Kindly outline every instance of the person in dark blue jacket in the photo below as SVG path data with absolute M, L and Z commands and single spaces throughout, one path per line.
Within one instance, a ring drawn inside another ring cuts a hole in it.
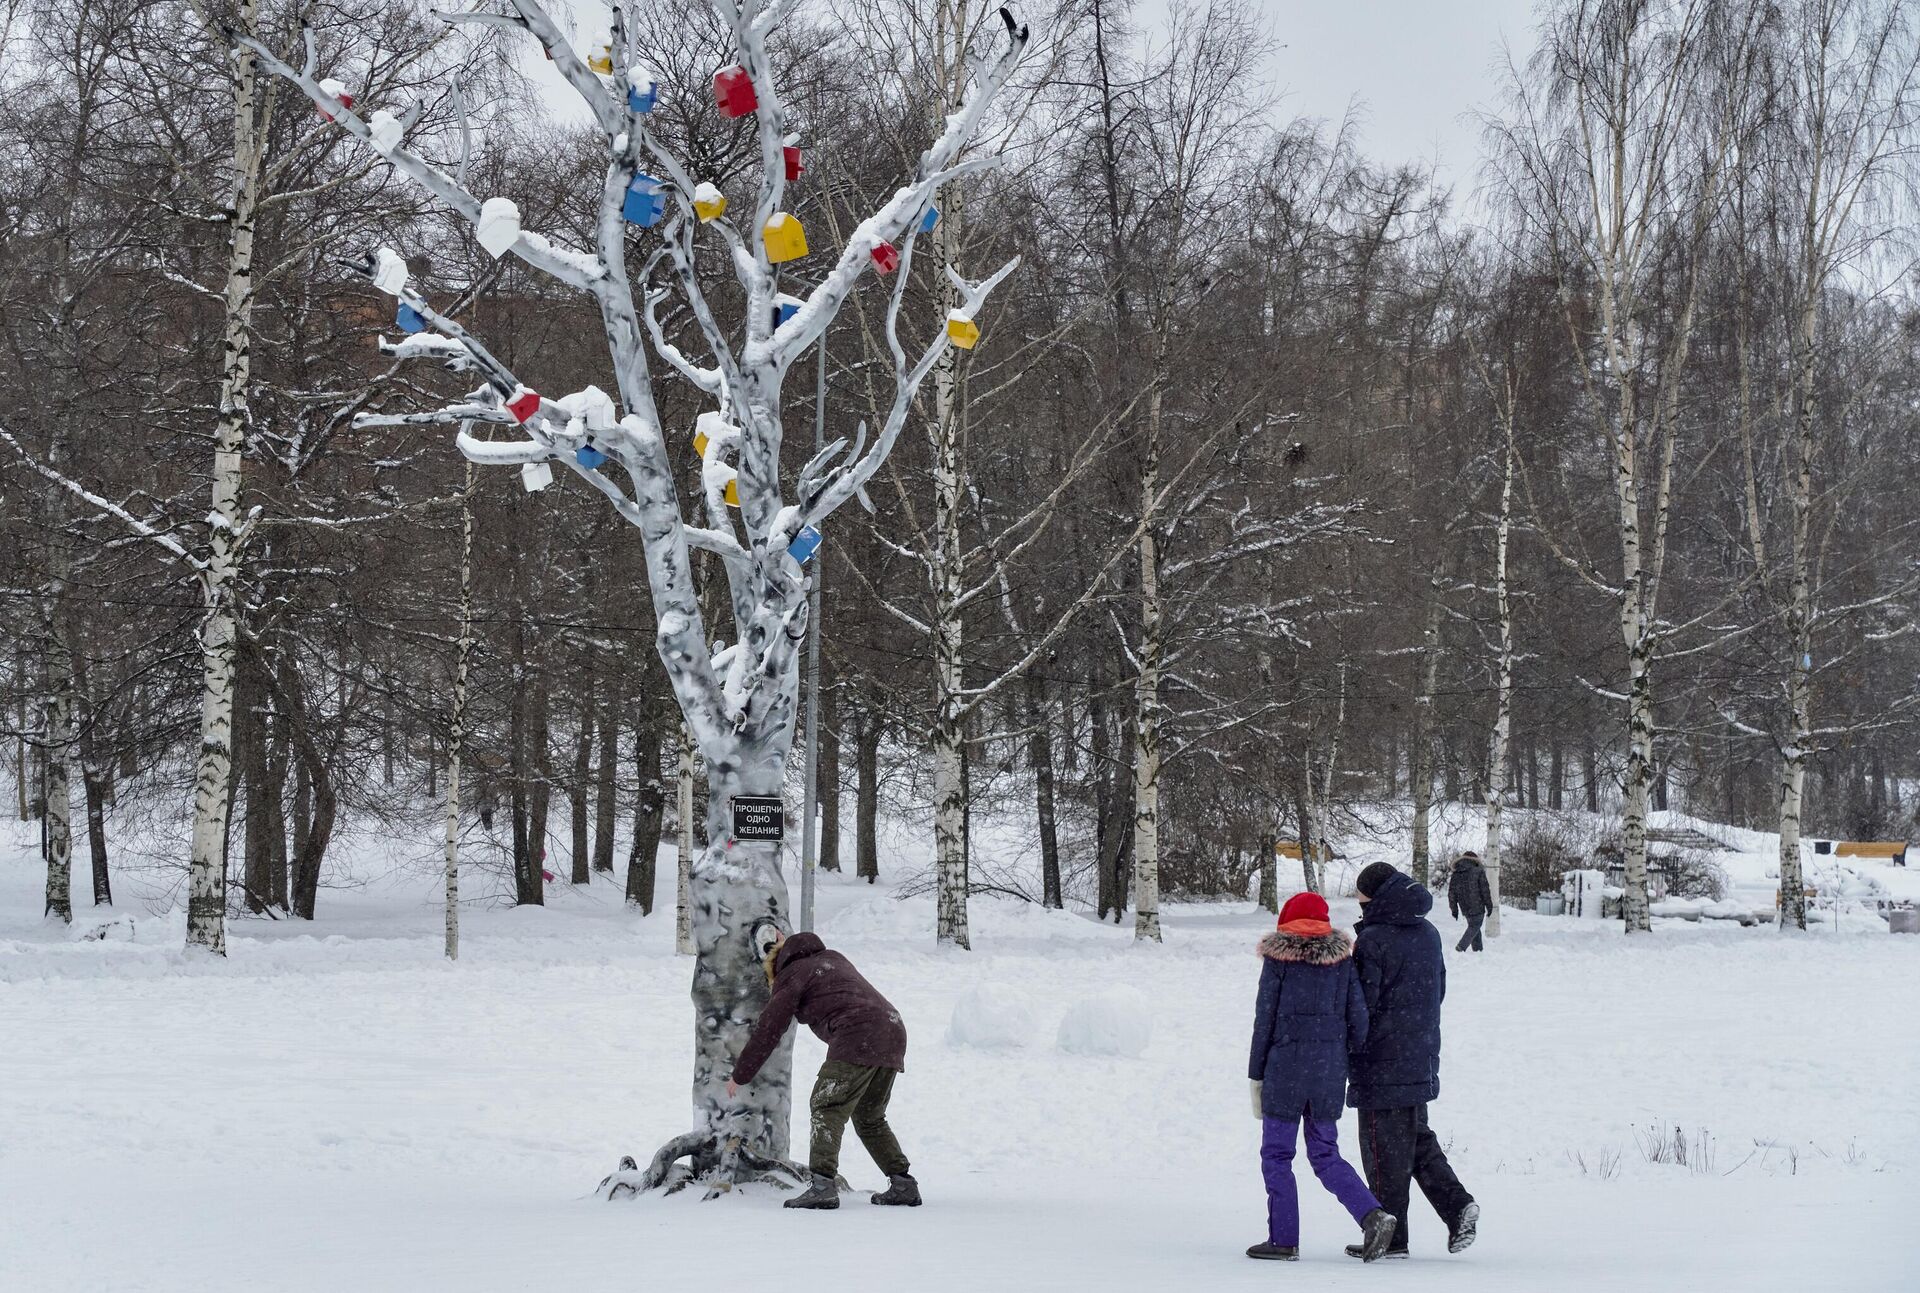
M 1446 987 L 1441 936 L 1425 916 L 1433 907 L 1432 894 L 1384 861 L 1365 867 L 1356 882 L 1364 913 L 1355 933 L 1354 964 L 1370 1021 L 1366 1037 L 1351 1050 L 1348 1103 L 1359 1111 L 1361 1160 L 1371 1189 L 1398 1224 L 1388 1257 L 1407 1256 L 1410 1186 L 1414 1181 L 1449 1228 L 1449 1252 L 1461 1252 L 1474 1241 L 1480 1209 L 1453 1171 L 1428 1122 L 1427 1105 L 1439 1095 L 1440 1017 Z M 1352 1256 L 1366 1256 L 1360 1245 L 1347 1248 Z
M 1368 1023 L 1362 993 L 1354 972 L 1351 938 L 1330 926 L 1327 903 L 1316 894 L 1300 893 L 1284 904 L 1277 929 L 1257 947 L 1263 959 L 1249 1064 L 1255 1115 L 1263 1120 L 1262 1169 L 1268 1196 L 1268 1239 L 1246 1250 L 1255 1259 L 1296 1260 L 1299 1240 L 1298 1198 L 1291 1168 L 1303 1119 L 1308 1160 L 1319 1180 L 1363 1227 L 1362 1257 L 1371 1262 L 1389 1249 L 1394 1221 L 1338 1152 L 1337 1122 L 1344 1104 L 1348 1051 L 1366 1042 Z

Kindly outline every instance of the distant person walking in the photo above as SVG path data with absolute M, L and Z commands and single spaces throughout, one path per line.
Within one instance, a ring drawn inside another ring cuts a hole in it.
M 839 1207 L 837 1180 L 841 1142 L 849 1120 L 874 1161 L 889 1178 L 889 1189 L 871 1197 L 873 1205 L 919 1206 L 922 1200 L 908 1161 L 885 1118 L 894 1082 L 903 1068 L 908 1035 L 898 1011 L 841 954 L 828 949 L 816 934 L 804 932 L 776 940 L 768 955 L 772 992 L 737 1060 L 727 1091 L 731 1098 L 739 1087 L 751 1083 L 794 1021 L 809 1025 L 829 1047 L 811 1096 L 810 1189 L 783 1204 L 788 1208 L 827 1210 Z
M 1407 1256 L 1410 1186 L 1414 1181 L 1449 1229 L 1448 1251 L 1461 1252 L 1475 1240 L 1480 1207 L 1458 1180 L 1428 1122 L 1427 1104 L 1438 1097 L 1441 1005 L 1445 994 L 1445 972 L 1440 934 L 1425 918 L 1433 903 L 1432 894 L 1387 863 L 1374 863 L 1361 871 L 1356 884 L 1363 912 L 1354 943 L 1354 966 L 1366 1003 L 1370 1023 L 1364 1044 L 1351 1052 L 1348 1103 L 1359 1111 L 1361 1160 L 1371 1190 L 1398 1223 L 1387 1258 Z M 1363 1245 L 1350 1245 L 1348 1255 L 1366 1257 Z
M 1467 927 L 1456 947 L 1456 951 L 1484 951 L 1482 925 L 1493 906 L 1493 898 L 1486 872 L 1478 854 L 1470 850 L 1463 853 L 1454 865 L 1448 887 L 1449 908 L 1454 920 L 1466 917 Z
M 1369 1027 L 1363 994 L 1353 968 L 1351 937 L 1331 927 L 1326 900 L 1312 893 L 1299 893 L 1282 907 L 1278 927 L 1258 944 L 1262 965 L 1249 1064 L 1254 1114 L 1263 1121 L 1262 1170 L 1268 1197 L 1268 1240 L 1247 1249 L 1248 1257 L 1266 1260 L 1297 1260 L 1299 1239 L 1298 1197 L 1292 1170 L 1296 1144 L 1304 1122 L 1307 1159 L 1318 1179 L 1363 1228 L 1360 1255 L 1369 1263 L 1386 1253 L 1394 1233 L 1394 1220 L 1338 1152 L 1337 1121 L 1343 1108 L 1349 1051 L 1365 1044 Z

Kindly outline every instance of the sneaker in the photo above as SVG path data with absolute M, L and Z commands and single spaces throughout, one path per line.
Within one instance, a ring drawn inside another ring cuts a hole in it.
M 1480 1208 L 1477 1202 L 1470 1201 L 1463 1209 L 1460 1215 L 1450 1227 L 1448 1251 L 1457 1254 L 1471 1246 L 1477 1237 L 1477 1224 L 1480 1214 Z
M 784 1202 L 783 1207 L 790 1209 L 815 1210 L 831 1210 L 839 1208 L 839 1200 L 836 1182 L 833 1177 L 815 1174 L 809 1188 L 802 1194 Z
M 1261 1242 L 1247 1249 L 1246 1256 L 1259 1260 L 1294 1261 L 1298 1260 L 1298 1251 L 1296 1247 L 1285 1247 Z
M 871 1196 L 870 1201 L 873 1205 L 917 1207 L 922 1205 L 922 1200 L 915 1178 L 909 1174 L 904 1173 L 889 1177 L 889 1189 Z

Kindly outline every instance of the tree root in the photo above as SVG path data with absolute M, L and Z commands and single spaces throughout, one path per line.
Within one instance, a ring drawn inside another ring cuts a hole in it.
M 616 1169 L 601 1181 L 595 1192 L 609 1201 L 657 1190 L 669 1196 L 696 1184 L 704 1187 L 703 1200 L 712 1200 L 730 1192 L 738 1184 L 765 1183 L 787 1191 L 810 1182 L 811 1173 L 804 1165 L 764 1156 L 746 1147 L 736 1135 L 723 1141 L 714 1133 L 690 1132 L 665 1143 L 643 1171 L 632 1156 L 623 1157 Z

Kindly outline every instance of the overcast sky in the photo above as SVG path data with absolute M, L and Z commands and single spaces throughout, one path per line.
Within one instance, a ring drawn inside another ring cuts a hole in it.
M 1437 160 L 1444 178 L 1466 198 L 1481 151 L 1478 127 L 1468 118 L 1475 108 L 1492 105 L 1498 96 L 1495 69 L 1503 39 L 1522 62 L 1531 50 L 1534 0 L 1260 0 L 1279 46 L 1272 59 L 1273 88 L 1280 94 L 1282 115 L 1338 119 L 1353 105 L 1364 112 L 1364 152 L 1382 162 Z M 1142 17 L 1165 12 L 1169 0 L 1143 0 Z

